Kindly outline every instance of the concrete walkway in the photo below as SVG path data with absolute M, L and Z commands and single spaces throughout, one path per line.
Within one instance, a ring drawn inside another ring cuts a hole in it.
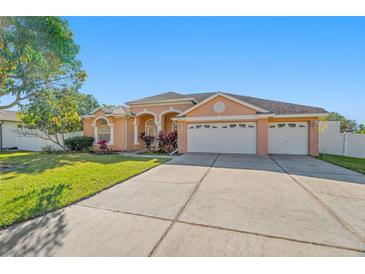
M 365 176 L 306 156 L 282 156 L 264 157 L 243 155 L 187 154 L 155 168 L 79 203 L 29 221 L 11 227 L 0 232 L 0 255 L 7 256 L 365 256 Z

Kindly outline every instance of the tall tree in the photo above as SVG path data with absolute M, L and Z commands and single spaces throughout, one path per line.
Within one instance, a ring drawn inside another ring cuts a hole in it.
M 365 125 L 363 124 L 359 124 L 357 129 L 357 133 L 360 134 L 365 134 Z
M 80 102 L 79 103 L 79 107 L 78 112 L 80 116 L 89 114 L 98 107 L 100 106 L 100 105 L 97 100 L 93 95 L 89 94 L 85 94 L 79 93 L 79 98 Z
M 58 17 L 0 17 L 0 109 L 5 109 L 16 105 L 23 100 L 30 98 L 34 95 L 58 88 L 79 88 L 86 77 L 86 73 L 82 69 L 81 63 L 77 57 L 79 50 L 79 46 L 74 43 L 72 31 L 68 27 L 67 21 Z M 11 98 L 11 102 L 6 104 L 1 103 L 5 97 Z
M 45 92 L 29 99 L 29 103 L 21 106 L 21 111 L 18 113 L 22 122 L 22 127 L 26 130 L 20 131 L 25 135 L 35 135 L 43 139 L 49 140 L 59 146 L 60 148 L 65 149 L 64 142 L 64 134 L 80 130 L 82 129 L 80 117 L 81 112 L 89 112 L 95 108 L 95 106 L 90 104 L 90 96 L 79 93 L 73 89 L 64 89 L 60 90 L 56 89 Z M 28 129 L 32 130 L 34 131 L 28 131 Z
M 355 120 L 351 120 L 336 112 L 331 112 L 326 118 L 326 120 L 331 121 L 340 121 L 340 128 L 341 132 L 352 132 L 356 130 L 357 124 Z

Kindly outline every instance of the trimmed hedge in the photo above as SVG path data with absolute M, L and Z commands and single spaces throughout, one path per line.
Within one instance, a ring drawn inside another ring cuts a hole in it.
M 65 146 L 72 151 L 89 151 L 93 144 L 94 140 L 94 138 L 93 137 L 85 136 L 76 136 L 68 138 L 67 138 L 64 143 L 65 143 Z

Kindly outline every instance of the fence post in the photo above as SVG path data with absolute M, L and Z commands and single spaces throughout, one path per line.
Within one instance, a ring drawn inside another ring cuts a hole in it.
M 348 156 L 348 135 L 345 131 L 344 134 L 344 149 L 343 147 L 344 156 Z

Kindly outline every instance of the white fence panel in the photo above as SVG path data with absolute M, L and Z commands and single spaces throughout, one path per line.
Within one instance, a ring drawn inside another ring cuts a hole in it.
M 343 155 L 344 151 L 344 135 L 340 133 L 334 133 L 330 132 L 332 133 L 320 133 L 319 140 L 320 153 Z
M 41 151 L 42 147 L 46 146 L 50 146 L 55 149 L 60 149 L 60 147 L 51 141 L 45 140 L 39 137 L 34 134 L 21 134 L 17 126 L 16 122 L 10 122 L 4 121 L 2 127 L 2 147 L 5 148 L 17 147 L 20 150 Z M 65 139 L 76 136 L 83 136 L 82 130 L 77 132 L 67 133 L 64 135 Z M 27 132 L 33 132 L 28 130 L 27 130 Z
M 356 157 L 365 158 L 365 134 L 347 134 L 347 139 L 348 137 L 347 144 L 347 152 L 349 156 Z
M 362 158 L 365 158 L 365 134 L 340 133 L 340 122 L 334 121 L 327 122 L 321 122 L 320 126 L 319 145 L 320 153 L 324 153 L 331 154 L 347 156 Z
M 2 125 L 2 147 L 5 148 L 15 147 L 17 146 L 16 141 L 17 133 L 16 135 L 17 126 L 16 128 L 16 123 L 12 122 L 4 121 Z

